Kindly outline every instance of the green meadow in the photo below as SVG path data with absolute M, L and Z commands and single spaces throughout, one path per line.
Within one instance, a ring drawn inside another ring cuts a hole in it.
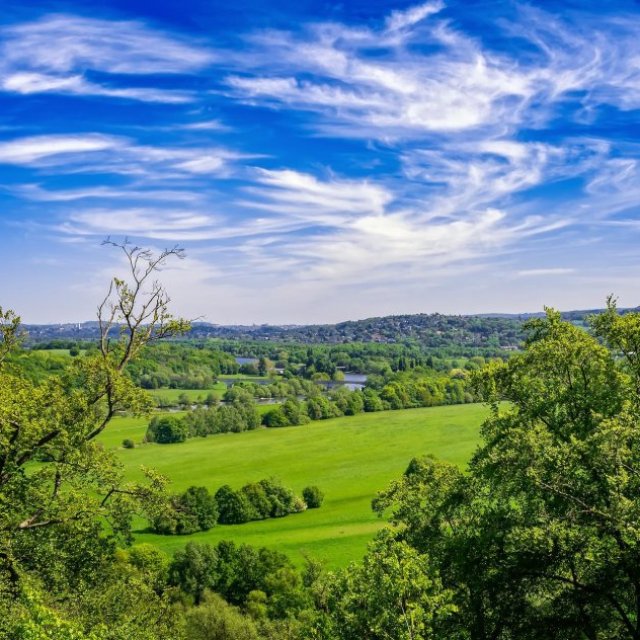
M 211 388 L 205 389 L 168 389 L 166 388 L 149 390 L 149 394 L 155 398 L 168 402 L 177 403 L 179 398 L 184 395 L 192 402 L 203 402 L 211 392 L 218 401 L 222 398 L 227 387 L 224 383 L 220 382 L 214 384 Z
M 137 542 L 150 542 L 171 553 L 191 540 L 212 543 L 225 539 L 273 548 L 286 553 L 297 563 L 302 563 L 305 553 L 321 559 L 330 567 L 344 566 L 360 557 L 382 522 L 371 510 L 370 505 L 375 493 L 403 472 L 412 457 L 426 453 L 464 467 L 477 445 L 480 425 L 488 410 L 485 406 L 476 404 L 447 406 L 363 414 L 279 429 L 264 429 L 236 434 L 220 434 L 171 445 L 146 444 L 131 450 L 120 450 L 119 455 L 130 479 L 141 479 L 141 465 L 156 469 L 171 480 L 170 490 L 179 492 L 192 485 L 205 486 L 214 493 L 223 483 L 238 488 L 247 483 L 274 475 L 299 494 L 306 485 L 317 485 L 326 493 L 322 508 L 277 519 L 234 525 L 218 525 L 209 531 L 187 536 L 163 536 L 137 531 Z M 106 446 L 119 446 L 125 437 L 140 443 L 148 422 L 144 419 L 117 418 L 102 437 Z

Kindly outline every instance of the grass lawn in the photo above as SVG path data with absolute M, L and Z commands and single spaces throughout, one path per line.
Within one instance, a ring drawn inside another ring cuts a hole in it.
M 140 417 L 116 416 L 105 430 L 97 439 L 107 447 L 112 448 L 120 448 L 124 439 L 131 439 L 137 445 L 141 444 L 151 417 Z M 186 411 L 174 411 L 170 415 L 178 417 L 185 415 Z
M 238 434 L 221 434 L 171 445 L 152 444 L 117 452 L 131 479 L 141 479 L 140 465 L 153 467 L 172 480 L 171 490 L 179 492 L 191 485 L 207 486 L 212 492 L 227 482 L 236 489 L 246 483 L 274 475 L 299 494 L 306 485 L 318 485 L 326 495 L 322 508 L 282 518 L 236 525 L 220 525 L 209 531 L 187 536 L 162 536 L 139 532 L 136 536 L 137 542 L 151 542 L 170 553 L 190 540 L 213 543 L 226 539 L 274 548 L 286 553 L 296 562 L 302 562 L 304 552 L 325 560 L 330 567 L 343 566 L 361 557 L 367 544 L 382 523 L 370 510 L 371 499 L 393 479 L 401 474 L 412 457 L 428 453 L 461 466 L 465 465 L 476 447 L 480 425 L 489 410 L 481 405 L 460 405 L 364 414 L 279 429 L 264 429 Z M 117 435 L 105 434 L 102 441 L 118 444 L 127 436 L 137 442 L 144 430 L 131 419 L 119 418 L 111 428 Z
M 158 389 L 148 390 L 148 393 L 154 397 L 164 401 L 177 403 L 180 396 L 184 394 L 188 397 L 190 401 L 197 402 L 204 402 L 209 393 L 213 393 L 217 400 L 220 400 L 227 388 L 224 383 L 215 383 L 210 389 Z

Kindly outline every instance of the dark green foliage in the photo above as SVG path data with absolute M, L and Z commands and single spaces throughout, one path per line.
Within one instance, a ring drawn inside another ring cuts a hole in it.
M 295 571 L 289 559 L 281 553 L 264 548 L 255 548 L 248 545 L 240 545 L 227 541 L 221 541 L 216 547 L 206 544 L 188 543 L 185 548 L 176 552 L 169 568 L 169 584 L 177 586 L 197 604 L 201 602 L 207 590 L 215 591 L 231 603 L 240 606 L 246 605 L 252 592 L 260 591 L 269 596 L 284 590 L 284 585 L 272 580 L 280 570 Z M 280 606 L 276 617 L 281 614 L 287 615 L 286 607 Z M 300 577 L 293 579 L 298 590 L 302 588 Z
M 316 486 L 308 486 L 303 489 L 302 496 L 304 501 L 308 508 L 318 508 L 321 506 L 324 499 L 324 495 L 322 491 Z
M 233 357 L 214 347 L 196 347 L 190 343 L 155 344 L 146 349 L 139 359 L 128 367 L 128 373 L 137 385 L 147 389 L 171 388 L 182 389 L 204 389 L 211 388 L 217 376 L 227 374 L 234 374 L 238 372 L 239 368 Z
M 229 404 L 219 406 L 211 405 L 206 408 L 199 407 L 189 412 L 182 420 L 189 437 L 199 436 L 203 437 L 212 434 L 232 432 L 236 433 L 254 429 L 260 426 L 260 417 L 257 412 L 252 396 L 242 389 L 235 390 L 235 386 L 228 390 L 225 396 L 232 399 L 226 400 Z
M 272 517 L 272 501 L 270 497 L 267 493 L 262 483 L 258 482 L 259 483 L 251 483 L 244 486 L 241 491 L 253 508 L 255 519 L 264 519 Z
M 123 440 L 122 445 L 125 449 L 131 449 L 135 448 L 135 444 L 132 440 L 127 438 Z
M 284 427 L 289 426 L 292 424 L 289 419 L 282 407 L 276 407 L 263 415 L 262 422 L 266 427 L 274 428 L 272 427 Z
M 272 478 L 263 480 L 259 482 L 271 504 L 269 517 L 282 517 L 286 515 L 304 510 L 305 506 L 303 502 L 294 494 L 292 490 L 284 486 L 278 481 Z
M 185 511 L 195 516 L 198 524 L 198 529 L 202 531 L 206 531 L 215 525 L 218 519 L 218 508 L 214 496 L 210 495 L 208 491 L 205 487 L 200 487 L 192 486 L 185 491 L 179 498 L 180 507 Z
M 252 483 L 245 486 L 239 491 L 235 491 L 227 485 L 220 488 L 216 494 L 216 499 L 220 510 L 219 522 L 223 524 L 240 524 L 252 520 L 281 517 L 304 510 L 305 506 L 301 499 L 275 479 L 266 479 L 256 483 Z
M 212 545 L 190 542 L 182 549 L 177 550 L 168 570 L 169 584 L 179 586 L 182 591 L 192 597 L 195 604 L 199 604 L 206 589 L 214 589 L 218 580 L 218 553 Z
M 323 396 L 318 396 L 307 399 L 306 403 L 306 409 L 308 417 L 312 420 L 320 420 L 338 417 L 343 414 L 342 413 L 335 403 Z
M 146 440 L 150 442 L 155 442 L 161 444 L 168 444 L 182 442 L 186 440 L 188 433 L 188 429 L 184 422 L 178 418 L 173 416 L 155 416 L 149 424 L 146 435 Z
M 219 511 L 219 515 L 218 519 L 221 524 L 240 524 L 248 521 L 254 519 L 255 513 L 251 503 L 243 492 L 239 491 L 234 491 L 229 485 L 224 485 L 217 490 L 215 497 Z
M 168 508 L 156 516 L 152 522 L 152 527 L 155 532 L 162 534 L 180 534 L 184 535 L 194 533 L 198 531 L 206 531 L 215 526 L 218 520 L 218 508 L 216 500 L 205 487 L 198 487 L 192 486 L 181 495 L 173 497 Z

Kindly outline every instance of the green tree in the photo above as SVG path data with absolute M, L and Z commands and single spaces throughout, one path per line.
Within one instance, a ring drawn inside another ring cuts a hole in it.
M 199 606 L 189 610 L 186 616 L 186 636 L 191 640 L 259 640 L 260 636 L 253 620 L 249 617 L 242 614 L 239 609 L 228 604 L 216 593 L 206 592 Z
M 382 534 L 371 546 L 361 566 L 354 565 L 339 574 L 331 585 L 326 604 L 327 615 L 321 613 L 314 629 L 316 637 L 329 640 L 385 640 L 391 638 L 395 640 L 424 640 L 447 636 L 436 633 L 455 610 L 451 592 L 443 587 L 439 578 L 437 568 L 431 563 L 428 555 L 420 553 L 407 543 L 395 541 L 389 534 Z
M 222 524 L 241 524 L 255 518 L 256 514 L 251 503 L 243 492 L 239 491 L 235 491 L 228 485 L 224 485 L 218 489 L 215 495 L 215 499 L 218 506 L 219 514 L 218 521 Z
M 640 526 L 640 416 L 634 343 L 640 324 L 638 313 L 619 316 L 611 302 L 606 313 L 592 321 L 605 346 L 584 330 L 562 321 L 559 313 L 549 310 L 545 318 L 529 323 L 530 334 L 525 351 L 504 362 L 494 362 L 473 375 L 474 392 L 489 403 L 492 410 L 482 429 L 483 441 L 464 475 L 456 467 L 427 458 L 412 461 L 404 476 L 373 502 L 376 510 L 392 509 L 393 538 L 406 544 L 435 566 L 456 610 L 443 622 L 442 637 L 546 639 L 550 638 L 640 638 Z
M 129 280 L 115 278 L 98 308 L 99 348 L 89 355 L 71 360 L 62 371 L 34 383 L 19 367 L 9 364 L 7 356 L 20 347 L 19 317 L 12 312 L 0 311 L 0 508 L 0 628 L 13 618 L 12 613 L 33 580 L 47 588 L 47 602 L 55 607 L 69 601 L 68 591 L 91 594 L 99 575 L 107 572 L 116 540 L 127 542 L 133 513 L 142 509 L 153 511 L 162 501 L 163 479 L 148 471 L 148 484 L 126 483 L 114 455 L 95 442 L 118 412 L 127 411 L 137 415 L 145 414 L 153 406 L 147 394 L 134 386 L 125 371 L 146 344 L 185 331 L 187 324 L 172 317 L 168 310 L 169 299 L 161 284 L 152 281 L 155 272 L 169 257 L 182 255 L 179 249 L 166 250 L 158 255 L 126 243 L 117 246 L 123 253 L 130 267 Z M 109 588 L 120 589 L 115 577 Z M 94 626 L 101 624 L 97 613 Z
M 192 597 L 195 604 L 199 604 L 202 600 L 206 590 L 214 588 L 218 579 L 218 554 L 215 548 L 210 545 L 190 542 L 182 549 L 176 551 L 169 568 L 169 584 L 177 586 L 185 593 Z
M 174 416 L 168 416 L 157 416 L 153 417 L 149 424 L 145 437 L 148 442 L 155 442 L 161 444 L 169 444 L 183 442 L 188 438 L 188 428 L 184 421 Z

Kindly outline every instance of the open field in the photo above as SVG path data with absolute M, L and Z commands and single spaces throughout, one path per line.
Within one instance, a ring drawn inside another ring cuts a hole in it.
M 116 448 L 121 447 L 123 439 L 131 439 L 137 445 L 141 443 L 146 432 L 150 417 L 142 417 L 116 416 L 102 434 L 96 439 L 107 447 L 112 448 Z M 185 415 L 186 411 L 174 411 L 170 415 L 178 417 Z
M 219 382 L 214 384 L 211 388 L 205 389 L 154 389 L 148 390 L 148 393 L 154 397 L 167 402 L 173 402 L 177 403 L 180 396 L 184 393 L 192 402 L 203 401 L 211 392 L 219 401 L 228 387 L 224 383 Z
M 265 429 L 237 434 L 222 434 L 171 445 L 145 445 L 132 450 L 120 450 L 119 455 L 132 479 L 141 479 L 140 465 L 153 467 L 171 479 L 171 491 L 181 491 L 192 485 L 203 485 L 214 491 L 226 482 L 236 489 L 248 482 L 275 475 L 299 494 L 306 485 L 316 484 L 326 493 L 322 508 L 278 519 L 254 522 L 241 525 L 220 525 L 209 531 L 188 536 L 162 536 L 138 532 L 136 541 L 153 543 L 170 553 L 190 540 L 213 543 L 226 539 L 274 548 L 289 554 L 295 562 L 301 562 L 304 551 L 325 561 L 332 567 L 343 566 L 360 557 L 381 522 L 371 511 L 370 503 L 376 492 L 402 473 L 413 456 L 429 453 L 463 467 L 477 444 L 479 427 L 488 409 L 481 405 L 457 405 L 365 414 L 279 429 Z M 103 442 L 118 445 L 127 436 L 139 442 L 147 423 L 120 417 L 111 428 L 114 433 L 103 436 Z

